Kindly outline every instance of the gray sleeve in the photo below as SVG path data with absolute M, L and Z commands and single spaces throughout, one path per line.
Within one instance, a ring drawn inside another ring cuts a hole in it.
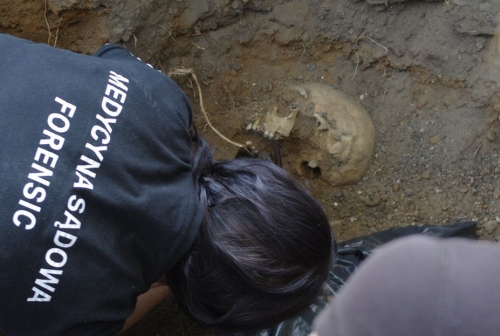
M 500 246 L 496 244 L 459 239 L 440 240 L 422 236 L 414 236 L 399 239 L 380 248 L 368 259 L 350 279 L 330 306 L 322 312 L 315 321 L 313 328 L 319 336 L 401 336 L 434 335 L 444 336 L 497 335 L 500 328 L 500 321 L 496 313 L 500 295 L 497 283 L 500 276 L 500 267 L 489 260 L 500 260 Z

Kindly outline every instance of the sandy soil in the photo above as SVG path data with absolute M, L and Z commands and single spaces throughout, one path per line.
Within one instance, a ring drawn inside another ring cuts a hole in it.
M 135 2 L 119 0 L 97 1 L 46 1 L 17 1 L 15 5 L 5 0 L 0 0 L 0 31 L 84 53 L 90 54 L 106 41 L 122 43 L 138 56 L 166 72 L 178 66 L 194 69 L 201 83 L 206 109 L 214 126 L 232 140 L 244 143 L 250 140 L 264 152 L 271 143 L 260 134 L 245 129 L 250 120 L 277 107 L 285 116 L 293 103 L 285 89 L 291 85 L 312 82 L 325 83 L 343 92 L 361 104 L 371 116 L 377 133 L 376 147 L 371 167 L 360 182 L 351 186 L 334 187 L 318 173 L 301 175 L 288 159 L 289 153 L 303 151 L 303 142 L 292 137 L 279 141 L 284 155 L 284 166 L 309 185 L 326 210 L 339 241 L 392 227 L 428 223 L 439 225 L 464 220 L 478 220 L 480 237 L 491 240 L 499 240 L 500 159 L 498 148 L 500 141 L 499 53 L 495 32 L 500 11 L 500 2 L 477 0 L 422 1 L 346 0 L 331 1 L 309 0 L 211 0 L 199 5 L 193 0 Z M 175 314 L 171 302 L 165 302 L 148 319 L 126 335 L 197 335 L 202 332 Z M 239 150 L 220 138 L 210 129 L 200 111 L 194 83 L 186 78 L 174 77 L 192 100 L 196 123 L 208 140 L 213 143 L 217 158 L 234 158 Z M 172 316 L 167 325 L 157 318 L 166 312 Z M 294 133 L 303 125 L 297 124 Z

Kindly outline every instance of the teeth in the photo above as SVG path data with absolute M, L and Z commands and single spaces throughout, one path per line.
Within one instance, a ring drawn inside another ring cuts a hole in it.
M 252 127 L 252 130 L 255 130 L 253 131 L 257 130 L 260 124 L 260 119 L 257 119 L 254 123 Z

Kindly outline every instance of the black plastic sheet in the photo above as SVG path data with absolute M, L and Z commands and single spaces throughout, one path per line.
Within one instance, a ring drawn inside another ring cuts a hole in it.
M 311 330 L 312 322 L 326 304 L 345 283 L 345 282 L 356 269 L 361 262 L 368 257 L 375 248 L 397 238 L 415 234 L 422 234 L 441 238 L 458 237 L 476 239 L 476 222 L 469 221 L 450 224 L 442 226 L 434 226 L 428 225 L 400 227 L 393 228 L 343 242 L 338 244 L 337 258 L 330 272 L 330 277 L 325 285 L 323 293 L 316 304 L 312 306 L 300 316 L 283 322 L 273 328 L 258 332 L 248 333 L 219 334 L 219 336 L 308 336 Z

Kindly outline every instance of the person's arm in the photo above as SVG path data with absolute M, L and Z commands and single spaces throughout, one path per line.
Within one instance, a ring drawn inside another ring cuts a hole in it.
M 170 291 L 165 281 L 165 277 L 161 277 L 157 282 L 152 285 L 148 291 L 138 296 L 136 306 L 134 312 L 127 318 L 121 331 L 121 334 L 136 323 L 146 314 L 170 294 Z

